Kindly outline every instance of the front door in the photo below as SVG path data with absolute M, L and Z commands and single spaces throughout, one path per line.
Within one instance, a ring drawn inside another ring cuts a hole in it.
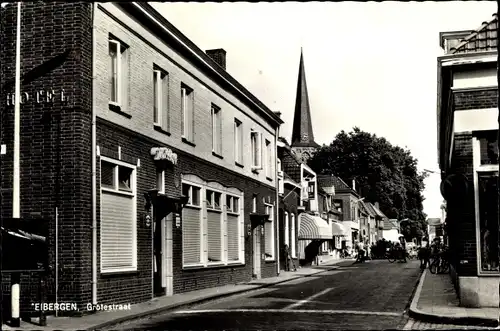
M 165 260 L 164 256 L 165 248 L 165 218 L 159 220 L 155 214 L 153 225 L 153 242 L 154 262 L 153 271 L 154 271 L 153 284 L 154 296 L 156 297 L 165 295 L 165 289 L 164 282 L 165 276 L 164 268 Z
M 261 234 L 262 236 L 261 227 L 263 226 L 258 226 L 253 229 L 252 233 L 253 241 L 253 277 L 260 280 L 261 276 Z

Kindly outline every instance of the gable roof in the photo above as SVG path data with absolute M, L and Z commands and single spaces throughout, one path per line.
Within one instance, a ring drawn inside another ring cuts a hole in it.
M 367 203 L 373 210 L 377 217 L 378 216 L 383 219 L 387 219 L 387 216 L 375 205 L 369 202 Z
M 472 32 L 459 43 L 456 47 L 451 49 L 451 54 L 456 54 L 476 52 L 493 51 L 497 51 L 497 40 L 498 18 L 495 12 L 492 19 L 486 22 L 483 22 L 481 26 Z
M 346 184 L 341 178 L 334 175 L 321 175 L 326 181 L 326 177 L 330 177 L 330 183 L 334 185 L 336 194 L 339 193 L 350 193 L 359 198 L 359 194 Z
M 388 230 L 397 229 L 399 232 L 399 225 L 397 219 L 385 219 L 384 222 L 384 230 Z
M 359 206 L 360 204 L 361 209 L 364 213 L 369 215 L 370 216 L 374 217 L 376 216 L 373 210 L 370 209 L 367 204 L 363 201 L 359 201 Z

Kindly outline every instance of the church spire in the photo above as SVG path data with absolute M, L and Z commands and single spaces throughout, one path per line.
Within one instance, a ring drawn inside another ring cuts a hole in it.
M 319 145 L 315 143 L 312 126 L 311 115 L 308 96 L 303 57 L 303 52 L 301 47 L 301 52 L 299 68 L 295 107 L 293 127 L 291 143 L 291 147 L 311 147 L 315 148 Z

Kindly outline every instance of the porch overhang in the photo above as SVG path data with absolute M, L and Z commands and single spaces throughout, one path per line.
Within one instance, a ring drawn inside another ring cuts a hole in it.
M 262 225 L 269 221 L 269 216 L 271 216 L 267 214 L 251 213 L 250 216 L 252 227 L 254 227 Z

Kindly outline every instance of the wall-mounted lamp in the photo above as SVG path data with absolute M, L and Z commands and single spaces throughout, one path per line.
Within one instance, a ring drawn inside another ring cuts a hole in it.
M 152 223 L 152 219 L 150 214 L 147 214 L 144 219 L 144 223 L 146 228 L 150 228 Z

